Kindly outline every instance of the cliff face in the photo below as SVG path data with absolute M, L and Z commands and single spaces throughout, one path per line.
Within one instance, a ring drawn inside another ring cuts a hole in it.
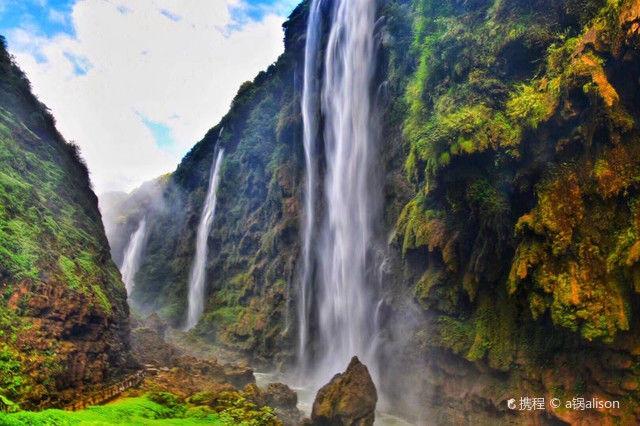
M 208 186 L 212 162 L 217 149 L 225 148 L 224 161 L 222 166 L 215 220 L 209 239 L 209 257 L 207 262 L 208 296 L 204 315 L 196 332 L 209 340 L 257 355 L 272 355 L 287 325 L 288 295 L 291 289 L 297 252 L 302 156 L 299 103 L 303 60 L 306 5 L 296 9 L 285 26 L 286 52 L 271 66 L 250 82 L 243 84 L 233 102 L 229 112 L 185 157 L 174 173 L 144 185 L 124 200 L 103 209 L 114 226 L 110 227 L 110 240 L 115 242 L 113 253 L 114 259 L 121 259 L 130 235 L 142 218 L 146 217 L 148 233 L 143 256 L 132 297 L 132 303 L 142 314 L 157 310 L 176 327 L 182 327 L 186 318 L 187 284 L 195 248 L 195 237 Z
M 41 406 L 62 405 L 85 387 L 109 381 L 122 373 L 128 352 L 129 314 L 125 293 L 118 270 L 111 259 L 95 195 L 90 186 L 87 169 L 78 156 L 75 146 L 66 142 L 55 129 L 54 120 L 46 108 L 30 93 L 30 85 L 23 73 L 13 64 L 2 38 L 0 52 L 0 394 L 21 404 L 22 408 L 35 408 Z
M 496 406 L 509 394 L 568 397 L 596 395 L 608 399 L 626 399 L 626 413 L 638 412 L 638 344 L 637 247 L 638 147 L 639 65 L 638 3 L 597 1 L 473 2 L 440 4 L 423 0 L 414 5 L 413 49 L 421 60 L 407 85 L 403 133 L 410 146 L 404 169 L 416 192 L 397 219 L 397 240 L 407 262 L 415 267 L 413 293 L 429 317 L 417 339 L 429 350 L 456 354 L 471 364 L 467 379 L 460 379 L 469 386 L 478 376 L 490 378 L 476 393 L 481 403 Z M 433 373 L 441 378 L 436 390 L 454 391 L 436 365 Z M 563 420 L 576 421 L 575 414 L 570 411 L 554 413 Z
M 390 0 L 380 2 L 378 84 L 383 114 L 381 148 L 384 171 L 384 220 L 379 232 L 387 242 L 382 314 L 385 343 L 380 355 L 389 367 L 386 382 L 397 391 L 396 410 L 416 400 L 440 423 L 473 418 L 479 423 L 516 420 L 504 401 L 515 396 L 625 400 L 621 412 L 588 412 L 590 420 L 633 422 L 638 414 L 639 388 L 638 261 L 640 257 L 638 117 L 640 64 L 640 5 L 637 1 L 511 0 Z M 223 145 L 226 154 L 216 217 L 210 240 L 208 304 L 196 334 L 222 345 L 259 357 L 286 356 L 295 343 L 295 286 L 304 175 L 299 111 L 307 3 L 300 5 L 286 25 L 286 51 L 274 66 L 240 89 L 228 115 L 198 143 L 172 175 L 152 185 L 164 194 L 155 199 L 142 190 L 122 202 L 116 238 L 131 234 L 144 214 L 153 222 L 133 301 L 146 311 L 159 310 L 178 327 L 184 319 L 187 281 L 194 250 L 194 238 L 215 148 Z M 576 422 L 572 410 L 551 410 L 544 415 Z M 412 398 L 396 389 L 411 389 Z

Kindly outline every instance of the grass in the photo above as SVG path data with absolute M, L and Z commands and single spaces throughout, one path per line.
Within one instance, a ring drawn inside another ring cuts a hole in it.
M 42 425 L 54 425 L 58 426 L 75 425 L 129 425 L 133 426 L 142 425 L 221 425 L 238 424 L 225 413 L 220 414 L 209 412 L 202 407 L 188 408 L 182 405 L 163 404 L 152 400 L 147 396 L 119 400 L 111 404 L 103 406 L 93 406 L 81 411 L 73 412 L 51 409 L 40 412 L 30 412 L 26 411 L 10 414 L 0 414 L 0 423 L 7 426 Z

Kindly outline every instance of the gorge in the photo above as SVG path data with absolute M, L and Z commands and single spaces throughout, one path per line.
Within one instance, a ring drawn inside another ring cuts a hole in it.
M 226 115 L 195 144 L 173 172 L 146 183 L 129 194 L 100 196 L 100 212 L 79 154 L 55 130 L 52 116 L 30 93 L 27 81 L 3 48 L 0 79 L 0 199 L 0 394 L 29 409 L 68 404 L 73 392 L 126 377 L 148 364 L 156 382 L 182 397 L 182 404 L 216 406 L 212 394 L 230 391 L 235 398 L 255 401 L 265 424 L 277 424 L 247 366 L 222 363 L 240 360 L 299 391 L 294 399 L 286 385 L 271 385 L 270 401 L 278 394 L 296 419 L 295 402 L 310 415 L 311 401 L 320 388 L 328 401 L 355 370 L 368 396 L 366 423 L 392 414 L 411 424 L 637 424 L 640 420 L 640 87 L 640 1 L 631 0 L 306 0 L 297 5 L 284 24 L 284 52 L 276 62 L 240 87 Z M 620 401 L 619 408 L 580 411 L 559 407 L 531 410 L 511 408 L 520 397 Z M 208 393 L 184 383 L 204 384 Z

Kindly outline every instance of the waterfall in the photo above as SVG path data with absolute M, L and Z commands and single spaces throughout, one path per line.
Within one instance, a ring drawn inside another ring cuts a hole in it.
M 375 138 L 371 92 L 375 62 L 374 36 L 376 5 L 375 0 L 336 0 L 333 6 L 330 31 L 327 43 L 324 64 L 324 82 L 321 92 L 321 108 L 324 119 L 323 137 L 326 165 L 324 184 L 326 203 L 322 226 L 317 230 L 317 288 L 313 299 L 317 306 L 317 351 L 315 355 L 314 382 L 321 383 L 345 368 L 351 356 L 358 354 L 375 374 L 376 368 L 373 353 L 373 337 L 377 334 L 374 319 L 375 304 L 367 275 L 369 253 L 373 246 L 373 224 L 376 213 L 379 188 L 374 182 Z M 307 52 L 317 49 L 320 19 L 316 16 L 319 0 L 312 3 L 307 40 Z M 318 124 L 310 109 L 304 114 L 305 128 L 309 127 L 309 139 L 305 141 L 306 157 L 314 155 L 310 142 L 314 140 L 313 129 Z M 310 95 L 313 91 L 313 76 L 305 79 L 305 91 Z M 307 71 L 316 73 L 311 52 L 308 58 Z M 310 329 L 307 320 L 300 323 L 302 337 Z M 307 167 L 308 182 L 315 178 L 315 167 Z M 306 218 L 312 215 L 315 206 L 307 204 Z M 314 188 L 307 183 L 307 190 L 312 193 Z
M 303 224 L 302 229 L 302 274 L 298 302 L 299 335 L 298 356 L 300 364 L 306 363 L 312 284 L 312 269 L 311 248 L 315 219 L 315 191 L 317 176 L 315 161 L 318 126 L 318 117 L 317 98 L 318 90 L 316 77 L 318 64 L 317 58 L 321 33 L 320 21 L 321 15 L 320 10 L 321 0 L 314 0 L 310 8 L 307 26 L 307 37 L 305 51 L 304 85 L 301 106 L 303 121 L 303 139 L 305 155 L 306 177 Z
M 208 191 L 197 232 L 196 241 L 196 252 L 189 278 L 188 311 L 186 330 L 189 330 L 196 326 L 204 310 L 204 305 L 206 273 L 206 262 L 208 250 L 208 238 L 214 218 L 217 198 L 216 195 L 219 182 L 219 174 L 224 152 L 224 150 L 220 149 L 212 164 Z
M 135 286 L 134 279 L 139 267 L 146 234 L 146 218 L 143 218 L 140 222 L 136 230 L 132 235 L 125 251 L 121 271 L 122 278 L 128 295 L 130 295 Z

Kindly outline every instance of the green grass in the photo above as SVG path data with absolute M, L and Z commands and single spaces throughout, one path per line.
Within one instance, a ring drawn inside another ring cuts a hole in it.
M 111 425 L 115 424 L 130 425 L 196 425 L 200 424 L 215 425 L 221 425 L 238 424 L 225 413 L 219 414 L 208 412 L 202 407 L 188 408 L 179 404 L 163 404 L 153 401 L 146 396 L 142 397 L 123 399 L 108 405 L 90 407 L 82 411 L 72 412 L 53 409 L 37 412 L 30 412 L 24 411 L 12 414 L 0 414 L 0 423 L 7 426 L 42 425 L 54 425 L 58 426 L 75 425 Z

